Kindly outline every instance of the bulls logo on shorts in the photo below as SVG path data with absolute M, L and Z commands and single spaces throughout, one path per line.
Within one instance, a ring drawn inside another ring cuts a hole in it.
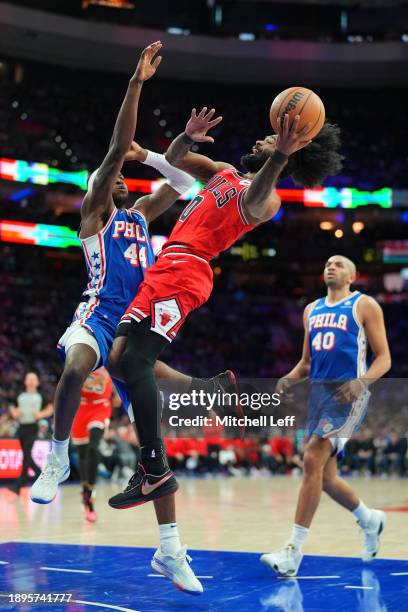
M 167 338 L 173 339 L 176 334 L 174 329 L 182 319 L 182 315 L 176 298 L 169 299 L 155 302 L 153 306 L 153 317 L 151 329 L 156 332 Z

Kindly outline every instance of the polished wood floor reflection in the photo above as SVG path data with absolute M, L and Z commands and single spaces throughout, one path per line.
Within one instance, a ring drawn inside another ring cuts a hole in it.
M 289 477 L 249 478 L 238 477 L 199 480 L 181 479 L 181 486 L 177 496 L 178 521 L 183 543 L 193 548 L 234 551 L 266 551 L 281 546 L 290 532 L 300 479 Z M 52 504 L 42 506 L 32 503 L 28 496 L 28 489 L 24 489 L 19 498 L 5 488 L 0 488 L 0 536 L 2 541 L 15 541 L 136 546 L 155 546 L 159 540 L 153 507 L 150 503 L 134 509 L 115 511 L 107 505 L 107 498 L 120 489 L 119 485 L 98 484 L 96 506 L 99 521 L 95 524 L 85 522 L 79 503 L 79 487 L 74 485 L 63 486 Z M 349 482 L 368 505 L 384 509 L 405 507 L 407 511 L 391 511 L 387 513 L 388 523 L 382 539 L 381 558 L 408 559 L 408 480 L 373 480 L 355 479 Z M 324 495 L 305 547 L 305 554 L 345 556 L 359 556 L 361 539 L 353 516 Z

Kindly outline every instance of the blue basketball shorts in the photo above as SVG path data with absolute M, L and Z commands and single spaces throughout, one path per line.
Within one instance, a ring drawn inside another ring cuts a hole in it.
M 340 380 L 335 382 L 316 382 L 312 383 L 309 400 L 307 426 L 308 437 L 315 435 L 322 438 L 327 438 L 331 441 L 335 454 L 341 451 L 352 434 L 359 429 L 366 415 L 370 393 L 367 389 L 362 390 L 359 396 L 355 401 L 345 404 L 338 403 L 334 398 L 339 387 L 345 382 Z

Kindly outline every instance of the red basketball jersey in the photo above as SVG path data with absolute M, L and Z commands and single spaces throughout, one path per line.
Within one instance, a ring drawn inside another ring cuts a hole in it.
M 230 168 L 222 171 L 212 177 L 204 187 L 186 207 L 178 219 L 164 248 L 167 251 L 184 247 L 208 260 L 212 259 L 235 243 L 238 238 L 255 227 L 246 220 L 242 204 L 244 195 L 251 184 L 250 180 L 241 175 L 234 169 Z
M 112 381 L 108 373 L 105 368 L 99 368 L 99 369 L 91 373 L 86 380 L 83 386 L 81 393 L 80 408 L 88 408 L 96 404 L 110 405 L 112 398 L 112 393 L 113 389 L 112 385 Z

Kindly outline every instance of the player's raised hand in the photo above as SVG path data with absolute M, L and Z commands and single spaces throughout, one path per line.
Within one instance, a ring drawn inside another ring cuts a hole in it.
M 208 130 L 217 125 L 223 120 L 221 116 L 212 119 L 215 113 L 215 108 L 212 109 L 207 112 L 207 107 L 205 107 L 199 112 L 198 116 L 195 108 L 192 109 L 191 116 L 186 126 L 185 132 L 190 138 L 196 142 L 208 142 L 213 143 L 215 139 L 207 135 Z
M 135 161 L 144 162 L 147 157 L 147 150 L 143 148 L 137 143 L 134 141 L 132 141 L 129 151 L 126 153 L 124 161 L 127 162 L 131 161 Z
M 131 80 L 138 82 L 143 82 L 151 78 L 155 73 L 163 57 L 159 56 L 155 57 L 162 47 L 163 46 L 160 41 L 156 41 L 144 49 L 142 53 L 133 76 Z
M 307 134 L 311 128 L 311 124 L 309 123 L 304 126 L 300 131 L 298 127 L 300 116 L 296 115 L 291 125 L 289 125 L 289 115 L 286 113 L 283 118 L 280 116 L 277 120 L 277 134 L 276 149 L 285 155 L 289 156 L 298 150 L 310 144 L 311 140 L 307 139 Z

